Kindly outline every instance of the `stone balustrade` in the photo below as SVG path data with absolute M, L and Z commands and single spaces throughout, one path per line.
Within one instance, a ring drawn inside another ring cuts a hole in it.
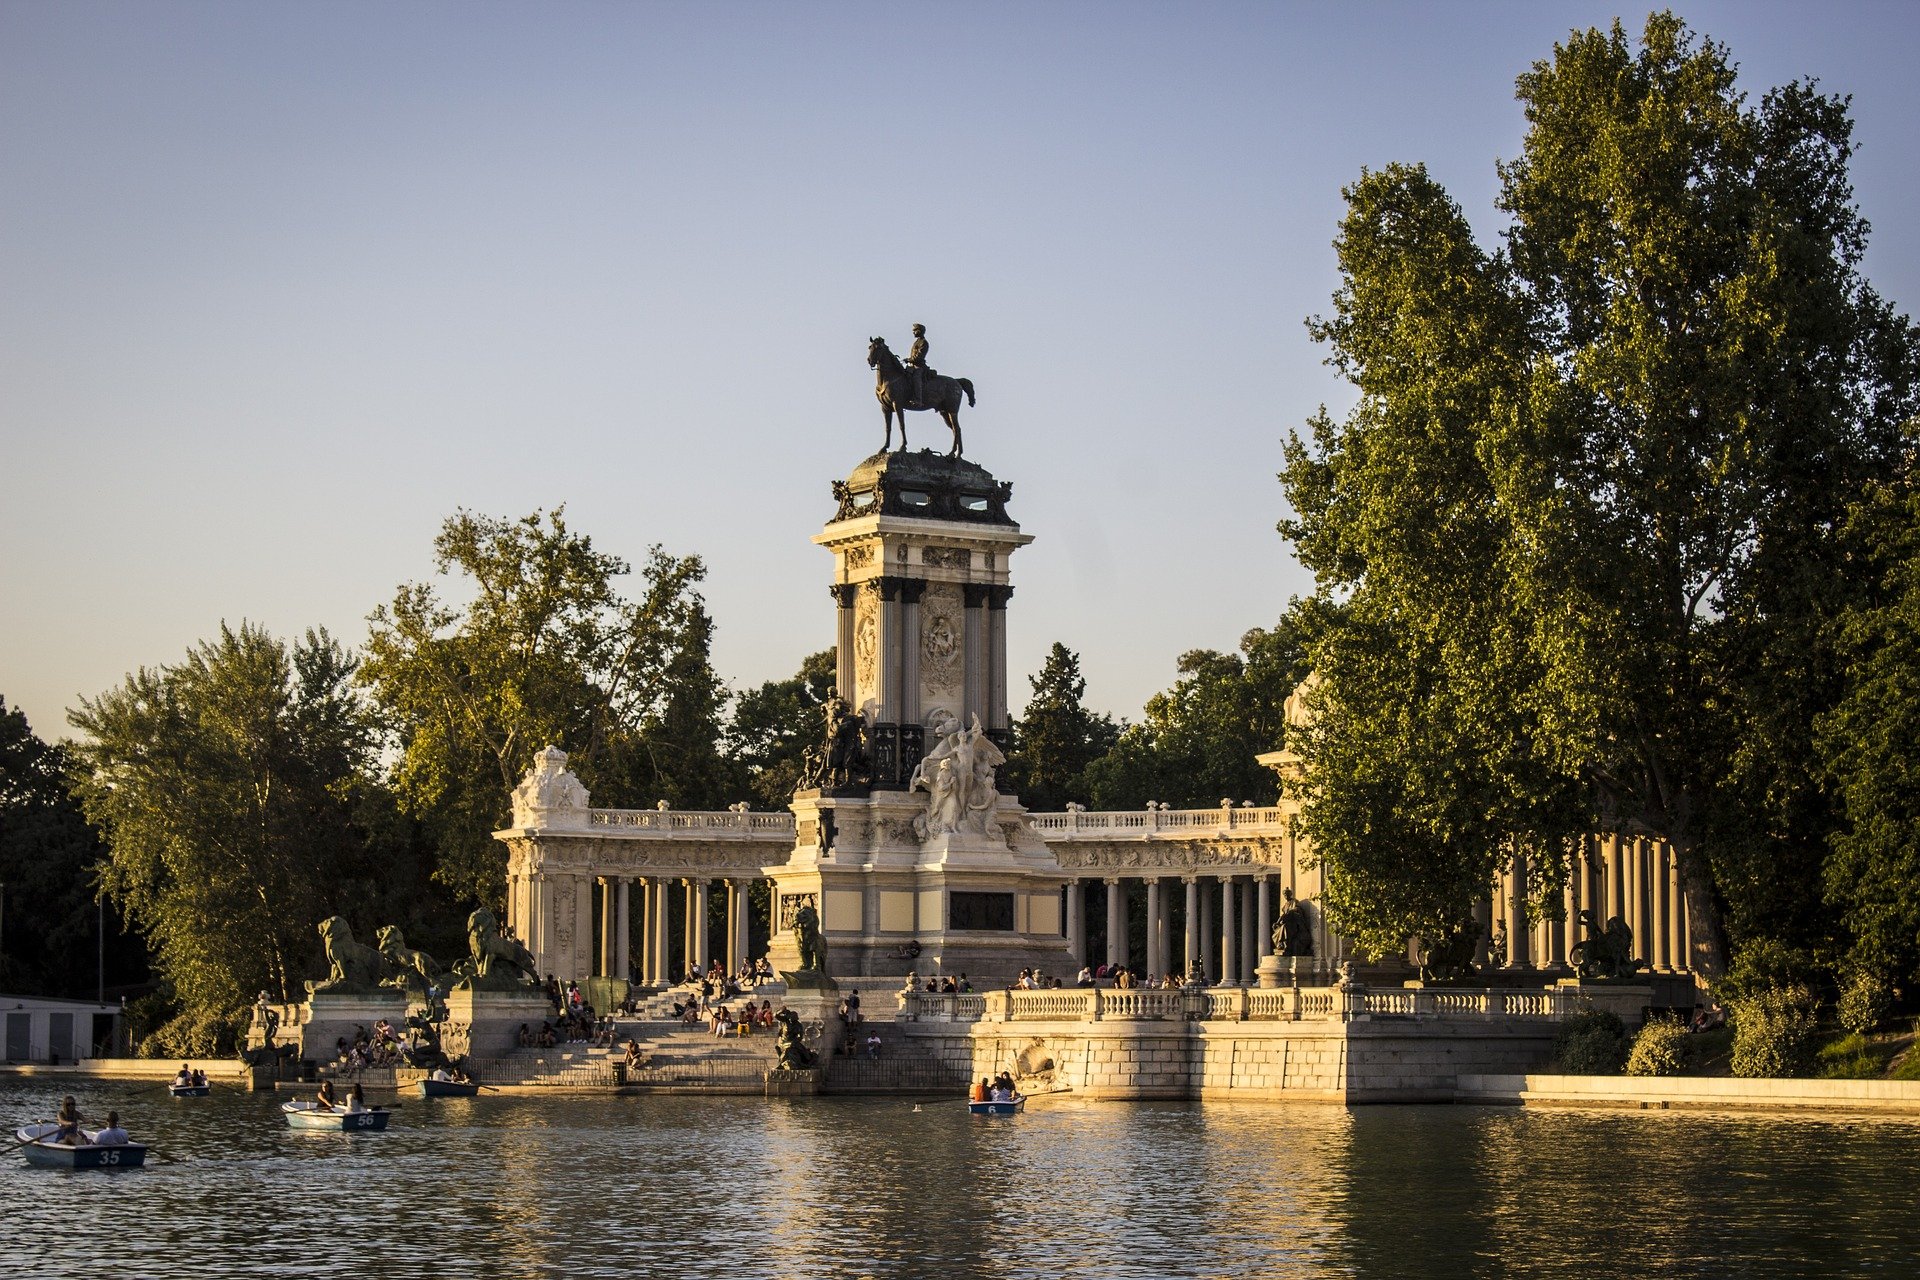
M 1037 836 L 1050 843 L 1076 839 L 1112 840 L 1130 838 L 1149 839 L 1161 833 L 1185 836 L 1222 834 L 1279 835 L 1287 831 L 1289 818 L 1280 807 L 1234 807 L 1224 804 L 1215 808 L 1178 810 L 1156 806 L 1141 810 L 1093 811 L 1072 807 L 1062 813 L 1036 813 L 1028 817 Z
M 1438 988 L 1325 988 L 1068 988 L 1038 991 L 998 991 L 966 996 L 902 992 L 901 1017 L 910 1022 L 1278 1021 L 1350 1021 L 1362 1018 L 1477 1021 L 1501 1019 L 1562 1019 L 1577 1010 L 1579 995 L 1572 991 Z
M 664 809 L 643 810 L 597 809 L 590 810 L 589 826 L 671 837 L 683 837 L 691 833 L 706 837 L 792 840 L 795 833 L 795 818 L 791 812 L 762 812 L 740 809 L 721 811 L 699 811 Z

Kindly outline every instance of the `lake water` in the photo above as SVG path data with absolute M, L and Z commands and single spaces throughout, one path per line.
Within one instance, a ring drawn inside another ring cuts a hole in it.
M 158 1084 L 0 1080 L 5 1128 L 50 1115 L 63 1092 L 74 1091 L 89 1122 L 115 1107 L 135 1136 L 176 1161 L 136 1171 L 76 1173 L 30 1167 L 15 1153 L 0 1170 L 0 1207 L 22 1275 L 210 1277 L 244 1273 L 409 1276 L 1172 1276 L 1671 1276 L 1920 1274 L 1920 1122 L 1782 1115 L 1252 1104 L 1048 1104 L 1015 1118 L 971 1118 L 956 1101 L 838 1098 L 406 1098 L 386 1134 L 299 1133 L 284 1127 L 276 1096 L 219 1088 L 206 1100 L 172 1100 Z

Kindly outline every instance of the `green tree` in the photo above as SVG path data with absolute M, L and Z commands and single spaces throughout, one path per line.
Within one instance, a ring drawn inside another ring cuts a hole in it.
M 766 682 L 737 696 L 725 738 L 729 756 L 744 773 L 753 803 L 764 809 L 784 809 L 801 783 L 805 752 L 821 745 L 824 731 L 821 708 L 836 689 L 836 650 L 831 648 L 806 656 L 793 678 Z
M 1253 629 L 1243 636 L 1238 655 L 1198 649 L 1180 656 L 1176 685 L 1148 700 L 1141 723 L 1123 727 L 1112 749 L 1087 767 L 1085 776 L 1095 808 L 1137 808 L 1152 800 L 1178 807 L 1210 807 L 1225 799 L 1271 804 L 1277 794 L 1277 777 L 1256 758 L 1283 745 L 1286 699 L 1308 670 L 1302 631 L 1294 619 L 1284 619 L 1275 629 Z
M 697 589 L 706 569 L 697 556 L 674 558 L 652 547 L 641 571 L 645 589 L 638 600 L 623 599 L 614 584 L 630 567 L 566 526 L 563 508 L 508 521 L 462 511 L 447 519 L 435 541 L 436 571 L 457 577 L 471 604 L 445 603 L 430 584 L 408 584 L 373 614 L 363 674 L 398 748 L 393 783 L 404 807 L 425 825 L 439 853 L 434 877 L 465 901 L 497 906 L 505 894 L 505 853 L 491 837 L 508 819 L 510 794 L 541 748 L 553 743 L 569 752 L 569 764 L 603 806 L 642 805 L 663 799 L 679 807 L 704 807 L 721 801 L 729 775 L 718 752 L 719 713 L 726 696 L 708 660 L 712 625 Z
M 385 852 L 369 846 L 365 824 L 374 736 L 353 685 L 354 660 L 324 632 L 311 631 L 292 648 L 246 623 L 197 646 L 176 666 L 140 670 L 69 715 L 86 737 L 73 745 L 74 791 L 88 819 L 103 832 L 111 855 L 104 868 L 104 887 L 154 949 L 157 969 L 179 1012 L 147 1046 L 168 1053 L 224 1051 L 255 993 L 264 989 L 283 999 L 299 994 L 303 977 L 318 971 L 317 920 L 343 913 L 363 932 L 371 927 L 364 888 L 384 872 Z
M 1499 168 L 1506 249 L 1485 254 L 1447 195 L 1417 166 L 1366 174 L 1348 191 L 1334 317 L 1311 326 L 1361 396 L 1346 421 L 1315 420 L 1312 445 L 1293 439 L 1283 480 L 1295 514 L 1281 526 L 1346 617 L 1315 650 L 1321 721 L 1309 736 L 1305 824 L 1326 864 L 1335 916 L 1374 945 L 1457 918 L 1496 865 L 1522 851 L 1551 893 L 1581 832 L 1615 823 L 1664 836 L 1676 849 L 1704 970 L 1724 965 L 1727 892 L 1752 865 L 1734 812 L 1791 766 L 1767 761 L 1766 745 L 1794 740 L 1767 711 L 1806 674 L 1761 657 L 1814 634 L 1832 530 L 1853 494 L 1897 457 L 1901 422 L 1912 414 L 1912 335 L 1857 274 L 1865 233 L 1846 176 L 1851 130 L 1844 102 L 1794 83 L 1748 103 L 1723 46 L 1696 39 L 1672 14 L 1652 15 L 1636 52 L 1620 27 L 1577 33 L 1517 81 L 1529 126 L 1520 158 Z M 1391 838 L 1351 868 L 1367 820 Z M 1818 806 L 1785 801 L 1775 815 L 1818 822 Z M 1377 767 L 1358 781 L 1340 771 L 1370 750 Z
M 0 700 L 0 989 L 21 994 L 93 998 L 99 976 L 101 915 L 97 908 L 101 866 L 108 852 L 67 790 L 68 757 L 64 749 L 35 736 L 24 714 Z M 109 987 L 145 980 L 145 945 L 122 932 L 116 912 L 106 917 L 104 979 Z
M 1845 822 L 1834 836 L 1824 871 L 1825 896 L 1836 905 L 1852 940 L 1851 967 L 1859 973 L 1902 983 L 1920 975 L 1920 680 L 1920 495 L 1906 484 L 1867 496 L 1849 521 L 1849 532 L 1875 579 L 1867 597 L 1838 620 L 1839 648 L 1845 663 L 1845 692 L 1818 721 L 1818 761 L 1838 798 Z
M 1113 748 L 1121 731 L 1109 714 L 1091 712 L 1084 704 L 1085 683 L 1078 655 L 1056 640 L 1037 674 L 1029 678 L 1032 693 L 1022 717 L 1018 720 L 1004 789 L 1016 791 L 1029 811 L 1059 811 L 1069 802 L 1088 803 L 1093 795 L 1087 776 L 1089 766 Z

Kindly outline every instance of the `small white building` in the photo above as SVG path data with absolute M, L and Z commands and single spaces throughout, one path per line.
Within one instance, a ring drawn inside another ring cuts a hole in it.
M 6 1063 L 72 1063 L 83 1057 L 121 1056 L 125 1051 L 123 1011 L 120 1005 L 37 997 L 0 995 L 0 1017 L 4 1017 L 4 1038 L 0 1042 Z

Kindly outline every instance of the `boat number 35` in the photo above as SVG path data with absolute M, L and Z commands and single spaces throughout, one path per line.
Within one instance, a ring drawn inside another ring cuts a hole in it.
M 114 1165 L 119 1163 L 120 1159 L 120 1152 L 116 1150 L 108 1150 L 101 1153 L 101 1163 L 107 1165 Z

